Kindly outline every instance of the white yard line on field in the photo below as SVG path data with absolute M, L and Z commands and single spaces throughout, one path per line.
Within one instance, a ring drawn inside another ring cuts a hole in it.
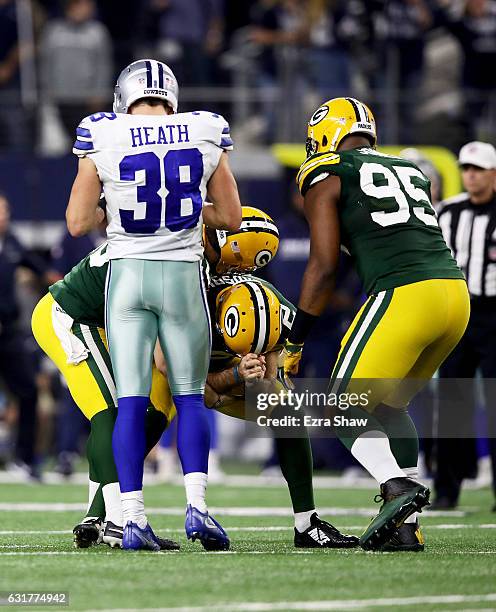
M 55 545 L 47 544 L 42 544 L 44 545 L 38 544 L 3 544 L 5 545 L 0 545 L 0 549 L 19 549 L 34 548 L 38 549 L 55 548 Z
M 208 606 L 161 608 L 145 608 L 135 609 L 135 611 L 158 612 L 210 612 L 214 610 L 218 612 L 261 612 L 306 610 L 323 611 L 346 610 L 358 610 L 396 606 L 417 607 L 424 605 L 445 605 L 485 602 L 496 602 L 496 593 L 489 594 L 465 595 L 453 595 L 455 594 L 412 597 L 403 597 L 393 598 L 341 600 L 291 602 L 287 601 L 232 603 L 221 605 L 217 604 Z M 133 609 L 109 609 L 113 612 L 133 612 Z
M 73 532 L 70 530 L 0 530 L 0 536 L 3 535 L 56 535 L 69 534 Z
M 196 552 L 190 551 L 186 554 L 213 555 L 217 556 L 242 555 L 279 555 L 283 556 L 292 555 L 321 555 L 323 551 L 319 549 L 293 550 L 284 551 L 278 550 L 260 550 L 238 551 L 234 550 L 224 551 L 206 551 L 198 549 Z M 84 555 L 88 549 L 81 549 L 72 551 L 47 551 L 43 550 L 37 551 L 0 551 L 0 556 L 53 556 Z M 325 549 L 325 554 L 353 555 L 362 553 L 361 548 L 355 548 L 351 549 Z M 448 554 L 453 555 L 496 555 L 496 550 L 490 551 L 455 551 Z M 172 551 L 140 551 L 140 555 L 160 555 L 181 554 L 178 550 Z M 398 554 L 394 552 L 385 552 L 369 551 L 364 554 L 385 556 Z M 436 555 L 446 557 L 446 551 L 429 550 L 429 556 Z M 115 551 L 98 552 L 99 555 L 112 555 L 119 554 L 117 550 Z M 40 545 L 39 549 L 48 547 Z M 29 546 L 29 548 L 35 548 L 38 546 Z M 8 548 L 17 548 L 15 545 Z
M 280 507 L 271 507 L 241 506 L 239 507 L 209 507 L 210 513 L 224 516 L 243 517 L 283 516 L 294 516 L 290 506 Z M 64 512 L 69 511 L 79 512 L 86 510 L 86 504 L 76 503 L 10 502 L 1 502 L 0 511 Z M 362 516 L 369 517 L 374 516 L 377 512 L 375 508 L 318 507 L 319 514 L 323 516 Z M 147 507 L 147 514 L 151 515 L 184 516 L 186 510 L 182 507 Z M 461 518 L 466 516 L 466 511 L 429 511 L 428 516 L 435 517 Z
M 209 551 L 199 550 L 193 554 L 222 556 L 229 555 L 272 555 L 279 554 L 283 555 L 294 554 L 299 555 L 314 554 L 314 550 L 291 550 L 286 552 L 273 550 L 266 550 L 260 551 L 256 550 L 244 551 Z M 68 551 L 14 551 L 4 552 L 0 551 L 0 556 L 58 556 L 79 555 L 86 554 L 82 550 Z M 161 551 L 157 552 L 140 550 L 139 555 L 161 555 L 180 554 L 179 551 Z M 99 555 L 114 555 L 119 554 L 118 550 L 99 553 Z
M 314 475 L 313 480 L 314 489 L 366 489 L 373 490 L 377 488 L 377 482 L 369 476 L 350 477 Z M 234 475 L 224 475 L 221 485 L 244 488 L 285 487 L 286 483 L 282 475 L 268 476 L 261 474 L 248 475 L 244 474 Z M 89 482 L 87 473 L 77 472 L 68 477 L 55 472 L 43 472 L 43 480 L 45 484 L 56 485 L 85 485 Z M 148 486 L 169 484 L 183 487 L 183 476 L 178 473 L 165 483 L 156 474 L 145 472 L 144 477 L 144 484 Z M 31 483 L 23 473 L 0 471 L 0 484 L 22 484 Z M 490 481 L 484 480 L 467 480 L 463 488 L 475 490 L 490 486 Z M 422 478 L 422 482 L 429 486 L 433 483 L 430 478 Z M 216 482 L 211 486 L 218 486 Z
M 72 530 L 0 530 L 0 536 L 15 535 L 65 535 L 72 534 Z M 256 526 L 231 527 L 227 527 L 228 532 L 287 532 L 292 530 L 292 526 L 268 526 L 264 527 Z M 438 529 L 496 529 L 496 524 L 440 524 L 438 525 L 429 525 L 425 528 L 429 530 Z M 181 533 L 185 530 L 182 528 L 159 528 L 158 531 L 169 533 Z M 358 530 L 363 529 L 364 525 L 340 525 L 340 529 L 345 530 Z
M 276 487 L 287 486 L 282 476 L 247 475 L 226 475 L 221 484 L 233 487 Z M 314 488 L 320 489 L 329 488 L 351 488 L 374 489 L 378 487 L 376 481 L 369 477 L 357 478 L 352 479 L 333 476 L 322 476 L 316 475 L 313 480 Z M 43 472 L 43 479 L 46 484 L 55 485 L 79 485 L 88 483 L 88 475 L 83 472 L 77 472 L 68 477 L 63 476 L 55 472 Z M 0 470 L 0 484 L 13 484 L 26 483 L 26 476 L 18 472 L 13 473 Z M 162 480 L 154 474 L 144 473 L 144 484 L 148 486 L 165 484 Z M 166 483 L 183 487 L 183 475 L 177 474 Z

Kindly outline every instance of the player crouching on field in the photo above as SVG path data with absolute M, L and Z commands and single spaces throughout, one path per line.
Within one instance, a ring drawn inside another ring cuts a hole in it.
M 281 389 L 282 385 L 277 379 L 278 357 L 294 318 L 295 307 L 270 283 L 249 273 L 267 265 L 276 254 L 279 242 L 277 226 L 267 214 L 256 208 L 243 205 L 241 228 L 235 232 L 217 231 L 206 228 L 204 240 L 205 254 L 209 267 L 208 303 L 212 324 L 212 351 L 205 391 L 205 405 L 230 416 L 245 419 L 245 384 L 262 378 Z M 350 548 L 358 545 L 358 538 L 340 533 L 336 528 L 319 518 L 315 508 L 313 493 L 313 463 L 310 443 L 305 431 L 305 437 L 289 439 L 274 437 L 282 472 L 287 482 L 292 502 L 295 523 L 294 542 L 296 547 L 327 548 Z M 156 366 L 161 367 L 159 358 Z
M 90 421 L 91 429 L 87 444 L 87 455 L 89 466 L 89 502 L 85 518 L 73 529 L 75 548 L 85 548 L 102 541 L 112 547 L 121 547 L 123 535 L 123 520 L 119 486 L 112 448 L 112 438 L 117 411 L 116 390 L 104 327 L 104 289 L 108 266 L 107 247 L 105 242 L 81 261 L 61 280 L 49 287 L 49 292 L 37 303 L 32 316 L 32 330 L 37 343 L 59 369 L 77 406 Z M 146 418 L 146 455 L 155 446 L 164 430 L 175 416 L 174 404 L 170 401 L 170 390 L 166 380 L 154 366 L 152 377 L 152 388 Z M 178 543 L 158 538 L 162 550 L 179 548 Z M 101 199 L 101 209 L 105 208 L 105 201 Z

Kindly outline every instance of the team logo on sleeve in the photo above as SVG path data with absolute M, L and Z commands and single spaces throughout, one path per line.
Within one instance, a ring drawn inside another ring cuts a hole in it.
M 329 107 L 326 105 L 322 105 L 324 106 L 319 107 L 312 116 L 309 122 L 309 125 L 313 126 L 317 124 L 325 118 L 329 112 Z

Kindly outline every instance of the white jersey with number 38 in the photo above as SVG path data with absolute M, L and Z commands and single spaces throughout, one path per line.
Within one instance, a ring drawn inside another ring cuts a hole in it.
M 85 118 L 79 125 L 73 151 L 79 157 L 89 156 L 94 162 L 103 185 L 107 206 L 108 234 L 109 244 L 108 253 L 110 259 L 125 258 L 163 260 L 196 261 L 202 257 L 202 208 L 205 200 L 208 181 L 215 170 L 223 151 L 233 149 L 229 125 L 222 116 L 204 111 L 157 116 L 107 113 L 97 113 Z

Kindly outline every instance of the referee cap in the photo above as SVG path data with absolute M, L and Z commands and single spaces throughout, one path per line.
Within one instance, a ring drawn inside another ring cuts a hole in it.
M 488 170 L 489 169 L 496 169 L 496 150 L 494 146 L 488 143 L 478 141 L 474 141 L 466 144 L 460 149 L 458 161 L 460 165 L 471 165 Z

